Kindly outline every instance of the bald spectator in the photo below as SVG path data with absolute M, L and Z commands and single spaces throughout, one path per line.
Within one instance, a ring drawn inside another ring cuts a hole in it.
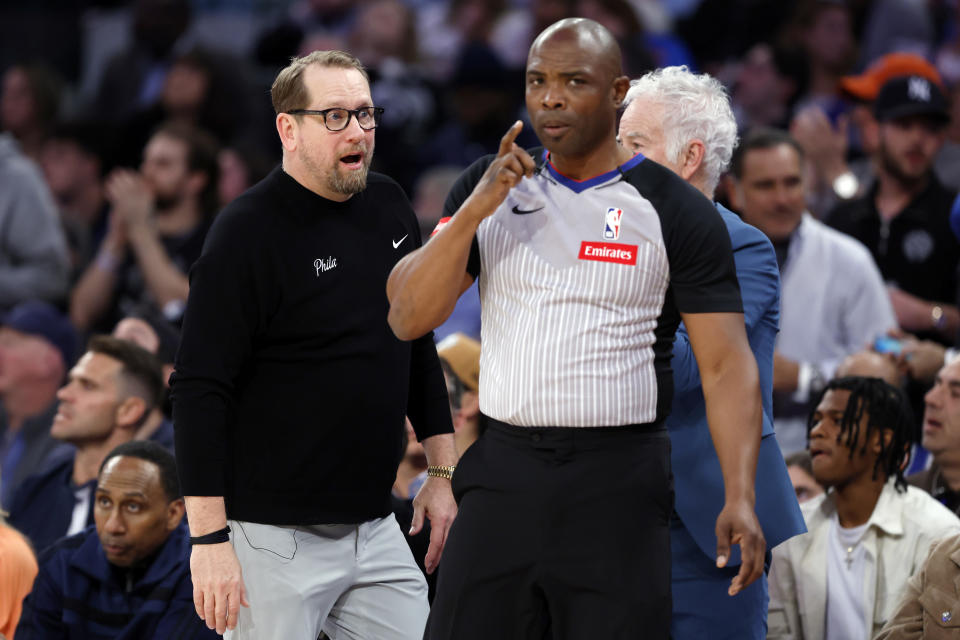
M 850 355 L 843 359 L 836 370 L 835 377 L 839 378 L 852 376 L 880 378 L 889 384 L 895 387 L 901 386 L 901 377 L 895 362 L 891 359 L 873 351 L 865 350 Z
M 39 469 L 57 447 L 57 441 L 50 437 L 50 427 L 57 409 L 56 395 L 67 370 L 73 363 L 77 335 L 68 320 L 53 307 L 43 302 L 34 301 L 18 305 L 0 322 L 0 477 L 2 504 L 8 507 L 14 492 L 25 478 Z
M 938 342 L 930 340 L 919 340 L 910 334 L 898 333 L 901 346 L 897 361 L 900 368 L 910 379 L 927 386 L 933 383 L 935 375 L 944 365 L 954 359 L 958 353 L 956 349 L 946 347 Z

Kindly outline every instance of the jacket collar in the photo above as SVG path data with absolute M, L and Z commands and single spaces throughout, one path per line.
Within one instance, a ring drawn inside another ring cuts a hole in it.
M 867 522 L 867 529 L 877 528 L 890 536 L 898 536 L 904 533 L 903 514 L 904 502 L 898 499 L 898 493 L 894 485 L 896 479 L 892 478 L 885 483 L 871 515 Z M 809 528 L 813 528 L 818 524 L 831 518 L 836 513 L 835 492 L 833 487 L 826 492 L 818 506 L 811 516 L 812 521 Z

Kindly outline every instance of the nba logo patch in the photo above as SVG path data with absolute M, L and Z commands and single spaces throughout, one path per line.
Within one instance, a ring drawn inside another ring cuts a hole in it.
M 603 239 L 619 239 L 620 234 L 621 220 L 623 212 L 621 208 L 611 207 L 606 210 L 605 219 L 605 225 L 603 235 Z

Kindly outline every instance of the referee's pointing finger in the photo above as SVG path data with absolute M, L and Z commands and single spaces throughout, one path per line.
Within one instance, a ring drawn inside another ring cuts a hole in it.
M 517 120 L 510 128 L 502 138 L 499 147 L 498 156 L 504 156 L 511 152 L 513 147 L 513 144 L 523 127 L 523 123 L 521 120 Z

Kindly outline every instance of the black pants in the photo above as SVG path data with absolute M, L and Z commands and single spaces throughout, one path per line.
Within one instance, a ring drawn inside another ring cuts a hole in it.
M 427 640 L 636 639 L 668 639 L 671 605 L 669 526 L 673 500 L 669 437 L 661 425 L 596 429 L 576 428 L 518 428 L 491 420 L 489 429 L 462 457 L 452 482 L 460 510 L 450 532 L 439 569 L 437 591 L 425 635 Z

